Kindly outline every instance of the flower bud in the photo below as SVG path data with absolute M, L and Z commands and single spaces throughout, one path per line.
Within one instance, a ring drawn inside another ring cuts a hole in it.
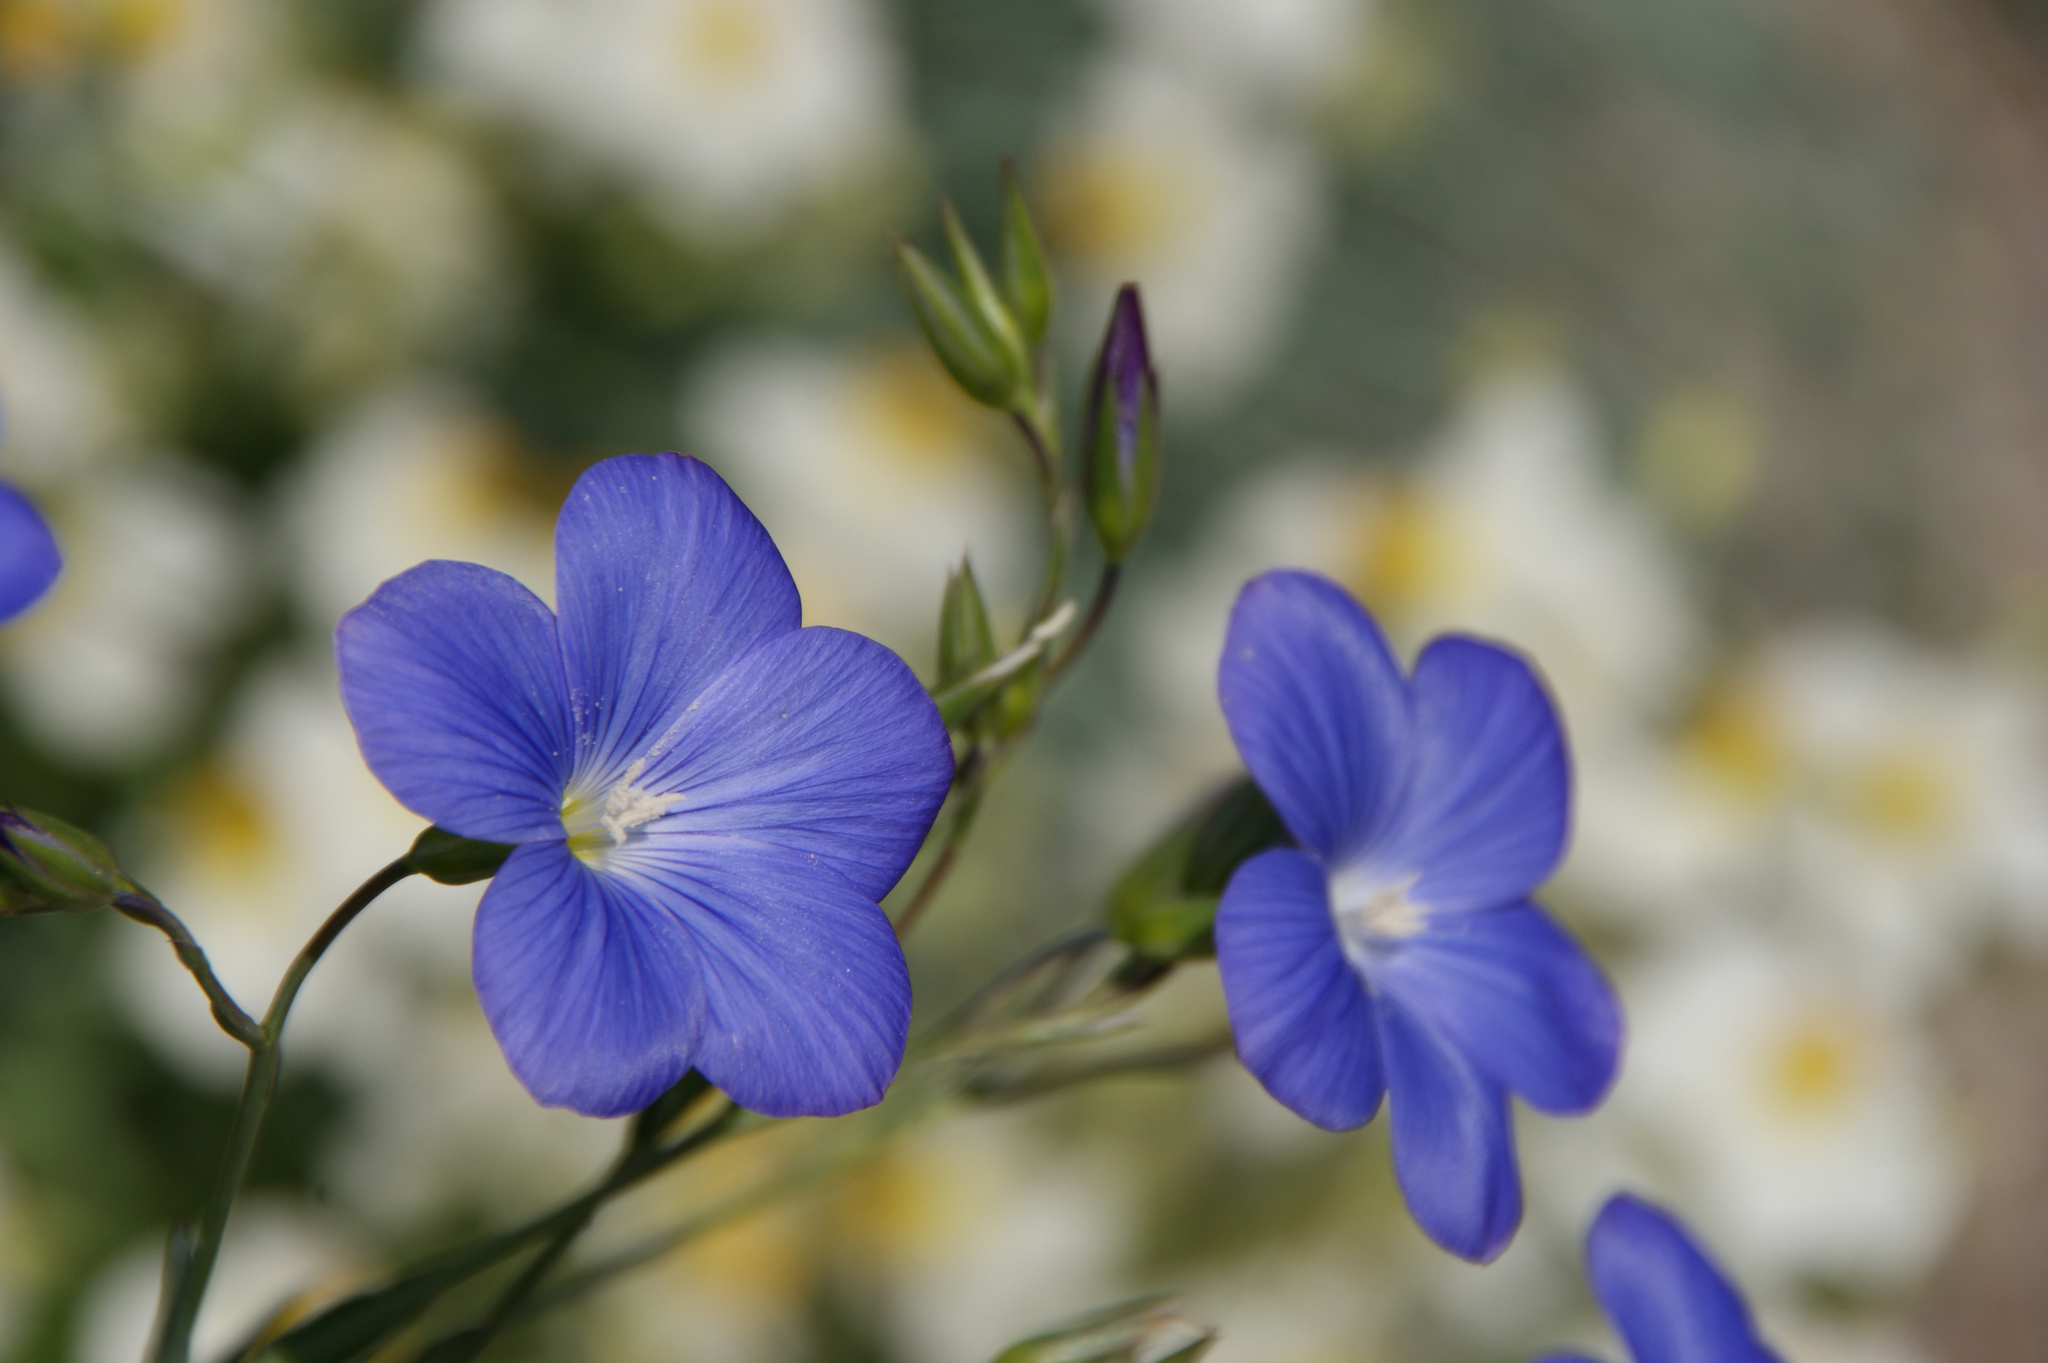
M 488 879 L 495 875 L 513 849 L 510 845 L 470 840 L 436 826 L 431 826 L 419 835 L 408 854 L 407 863 L 411 870 L 441 884 L 462 885 Z
M 1050 275 L 1034 224 L 1030 217 L 1013 168 L 1007 160 L 1003 164 L 1004 196 L 1001 254 L 1004 293 L 1026 348 L 1034 349 L 1045 339 L 1053 303 Z
M 1152 367 L 1138 292 L 1134 285 L 1125 285 L 1118 294 L 1091 382 L 1084 438 L 1086 442 L 1086 491 L 1090 515 L 1109 562 L 1120 563 L 1144 532 L 1156 497 L 1160 472 L 1159 399 L 1156 375 Z
M 1213 923 L 1221 893 L 1240 864 L 1259 852 L 1289 842 L 1284 826 L 1261 791 L 1246 776 L 1206 798 L 1133 863 L 1111 890 L 1107 909 L 1112 934 L 1142 956 L 1156 960 L 1170 961 L 1213 954 Z
M 915 248 L 899 240 L 895 249 L 901 280 L 924 337 L 950 375 L 968 396 L 982 405 L 1010 411 L 1020 399 L 1020 373 L 997 336 L 991 332 L 982 317 L 938 267 Z
M 1034 378 L 1024 334 L 1005 296 L 996 286 L 950 200 L 941 203 L 942 226 L 967 300 L 1019 395 L 1030 392 Z
M 943 597 L 938 643 L 938 681 L 941 688 L 960 681 L 992 663 L 999 656 L 983 597 L 968 560 L 963 556 L 959 569 L 949 573 Z
M 12 806 L 0 806 L 0 917 L 49 912 L 86 912 L 107 907 L 116 895 L 135 888 L 121 872 L 106 847 L 94 836 L 53 817 Z
M 1194 1325 L 1167 1309 L 1165 1298 L 1151 1296 L 1084 1317 L 1054 1331 L 1014 1344 L 997 1356 L 993 1363 L 1174 1363 L 1192 1363 L 1206 1352 L 1215 1334 Z

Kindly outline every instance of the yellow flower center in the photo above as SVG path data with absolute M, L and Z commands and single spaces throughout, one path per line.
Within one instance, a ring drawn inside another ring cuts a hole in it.
M 773 31 L 756 6 L 741 0 L 713 0 L 693 6 L 680 20 L 675 54 L 685 76 L 707 79 L 725 85 L 741 85 L 760 76 L 769 63 L 774 45 Z
M 685 800 L 681 793 L 656 793 L 639 786 L 646 764 L 645 758 L 636 760 L 599 800 L 594 789 L 574 787 L 565 795 L 560 814 L 570 850 L 588 865 L 600 865 L 611 850 L 626 845 L 634 830 L 666 814 L 671 807 Z

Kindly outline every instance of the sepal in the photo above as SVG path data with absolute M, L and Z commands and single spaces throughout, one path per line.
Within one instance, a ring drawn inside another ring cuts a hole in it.
M 0 917 L 56 912 L 88 912 L 110 906 L 116 896 L 138 888 L 122 873 L 105 845 L 91 834 L 54 817 L 13 806 L 0 806 Z
M 1001 254 L 1004 293 L 1026 347 L 1035 349 L 1045 338 L 1052 310 L 1052 286 L 1045 256 L 1012 165 L 1006 161 L 1003 166 L 1004 197 Z
M 467 839 L 437 826 L 431 826 L 419 835 L 408 854 L 407 864 L 413 872 L 445 885 L 465 885 L 493 877 L 513 850 L 513 845 Z
M 1014 1344 L 996 1356 L 992 1363 L 1191 1363 L 1205 1354 L 1216 1337 L 1214 1331 L 1194 1325 L 1169 1309 L 1169 1296 L 1151 1296 L 1114 1306 L 1077 1319 L 1055 1330 Z
M 941 688 L 953 685 L 997 660 L 998 652 L 986 605 L 969 561 L 964 556 L 958 568 L 949 572 L 943 598 L 938 641 L 938 683 Z
M 1213 925 L 1221 893 L 1240 864 L 1258 853 L 1291 841 L 1270 804 L 1249 777 L 1241 777 L 1198 804 L 1128 868 L 1112 889 L 1107 907 L 1111 933 L 1142 956 L 1167 961 L 1214 954 Z

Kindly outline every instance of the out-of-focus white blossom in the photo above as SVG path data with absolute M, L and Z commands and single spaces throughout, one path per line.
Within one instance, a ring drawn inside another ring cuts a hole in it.
M 689 376 L 682 414 L 696 448 L 728 479 L 763 520 L 789 564 L 803 596 L 806 622 L 844 626 L 874 635 L 914 660 L 927 658 L 946 573 L 966 551 L 997 615 L 1027 585 L 1031 488 L 1020 448 L 1005 448 L 1007 435 L 956 392 L 929 356 L 905 348 L 840 354 L 789 343 L 760 343 L 715 356 Z
M 323 638 L 345 612 L 364 601 L 381 582 L 425 560 L 435 558 L 484 563 L 515 577 L 546 600 L 553 600 L 553 491 L 524 491 L 509 432 L 456 390 L 419 382 L 373 394 L 345 416 L 319 441 L 283 495 L 282 517 L 288 530 L 295 588 Z
M 1217 1329 L 1221 1336 L 1204 1358 L 1205 1363 L 1375 1363 L 1394 1356 L 1386 1346 L 1385 1328 L 1397 1305 L 1382 1266 L 1364 1258 L 1349 1244 L 1325 1242 L 1262 1252 L 1230 1263 L 1227 1269 L 1188 1283 L 1180 1298 L 1180 1310 L 1187 1318 Z
M 164 455 L 144 466 L 107 466 L 67 482 L 43 501 L 64 552 L 66 568 L 44 603 L 0 636 L 0 673 L 15 711 L 38 743 L 83 767 L 113 769 L 147 759 L 194 717 L 208 651 L 238 626 L 251 600 L 248 537 L 232 494 L 213 477 Z
M 1925 1038 L 1893 1002 L 1864 988 L 1837 962 L 1794 950 L 1761 935 L 1731 929 L 1680 942 L 1620 981 L 1631 1027 L 1630 1058 L 1613 1102 L 1643 1144 L 1645 1160 L 1670 1172 L 1672 1200 L 1731 1261 L 1763 1276 L 1758 1289 L 1808 1273 L 1884 1286 L 1910 1282 L 1928 1267 L 1955 1223 L 1963 1192 L 1959 1158 Z
M 220 1358 L 249 1341 L 255 1331 L 282 1311 L 315 1309 L 362 1284 L 373 1270 L 348 1232 L 330 1216 L 306 1207 L 250 1197 L 235 1209 L 193 1337 L 194 1358 Z M 146 1351 L 162 1275 L 162 1235 L 156 1235 L 115 1259 L 86 1290 L 79 1305 L 74 1329 L 72 1363 L 131 1363 Z
M 568 148 L 640 183 L 689 231 L 718 238 L 767 227 L 779 216 L 869 168 L 901 139 L 896 58 L 867 0 L 439 0 L 427 14 L 424 37 L 429 65 L 456 95 L 535 126 Z
M 1104 0 L 1119 47 L 1137 56 L 1162 62 L 1199 76 L 1224 93 L 1296 103 L 1326 91 L 1333 82 L 1361 69 L 1375 0 Z
M 359 381 L 403 361 L 444 351 L 476 331 L 502 304 L 496 224 L 475 170 L 421 120 L 365 98 L 316 87 L 296 93 L 208 163 L 160 190 L 149 235 L 173 260 L 247 309 L 260 333 L 287 349 L 296 372 L 309 382 Z
M 1096 70 L 1071 120 L 1056 130 L 1037 170 L 1035 194 L 1056 257 L 1079 284 L 1063 323 L 1077 341 L 1096 344 L 1116 286 L 1135 279 L 1142 286 L 1149 337 L 1171 407 L 1186 413 L 1215 407 L 1251 380 L 1271 358 L 1297 301 L 1301 274 L 1321 233 L 1325 213 L 1322 177 L 1305 144 L 1283 134 L 1264 131 L 1231 117 L 1200 84 L 1162 64 L 1123 60 Z
M 28 265 L 0 242 L 0 473 L 39 491 L 80 473 L 119 438 L 125 421 L 96 339 L 82 320 L 37 278 Z

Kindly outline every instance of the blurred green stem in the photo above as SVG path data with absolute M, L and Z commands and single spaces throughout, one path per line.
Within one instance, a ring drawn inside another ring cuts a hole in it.
M 234 1201 L 244 1181 L 276 1090 L 282 1061 L 281 1038 L 288 1014 L 304 979 L 349 923 L 383 892 L 412 874 L 409 853 L 380 870 L 336 908 L 294 959 L 278 986 L 253 1043 L 239 1036 L 252 1047 L 244 1083 L 235 1112 L 222 1169 L 190 1242 L 190 1260 L 177 1277 L 173 1294 L 160 1313 L 158 1334 L 151 1356 L 155 1363 L 189 1363 L 192 1331 L 211 1276 Z
M 894 926 L 899 940 L 907 936 L 934 899 L 950 874 L 978 813 L 996 759 L 978 741 L 962 756 L 954 787 L 960 792 L 952 814 L 945 839 L 929 871 Z
M 1113 603 L 1121 576 L 1120 564 L 1112 562 L 1104 564 L 1099 578 L 1096 592 L 1084 621 L 1064 648 L 1047 666 L 1045 677 L 1048 685 L 1071 665 L 1089 645 L 1106 617 Z

